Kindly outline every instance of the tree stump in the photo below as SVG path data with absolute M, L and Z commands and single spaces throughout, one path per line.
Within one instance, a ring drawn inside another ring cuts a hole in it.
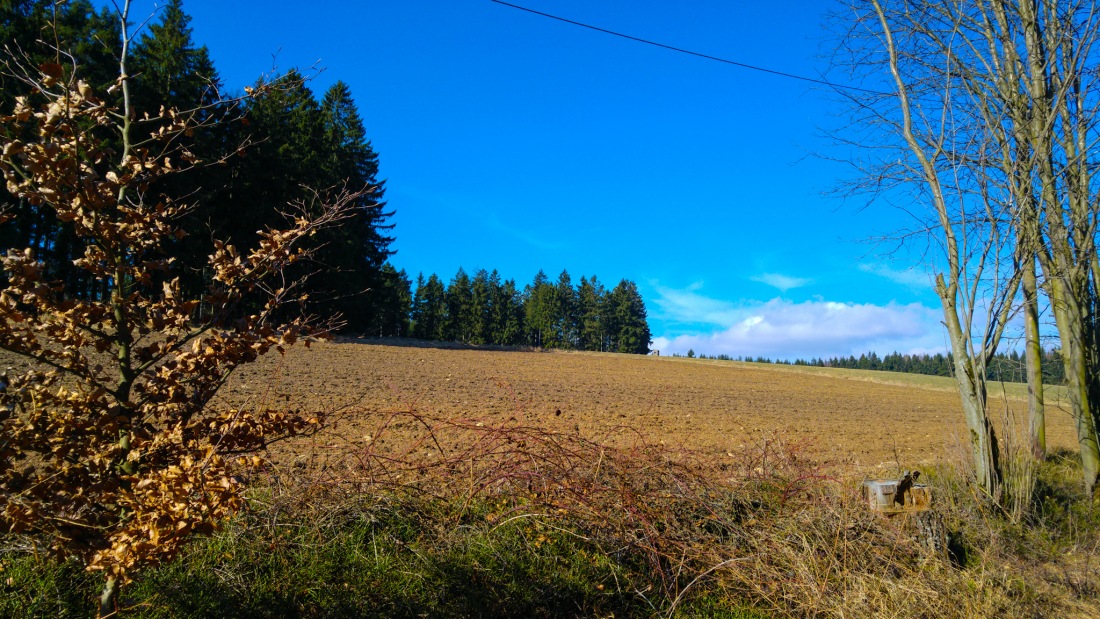
M 865 481 L 863 485 L 863 497 L 870 509 L 885 516 L 923 546 L 937 553 L 944 553 L 947 549 L 947 532 L 941 515 L 932 510 L 932 494 L 930 486 L 915 483 L 919 476 L 919 472 L 908 473 L 898 480 L 877 480 Z

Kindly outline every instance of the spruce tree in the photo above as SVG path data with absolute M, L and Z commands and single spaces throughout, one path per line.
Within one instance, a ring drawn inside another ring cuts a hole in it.
M 557 303 L 555 319 L 555 335 L 561 347 L 571 349 L 576 348 L 577 321 L 576 308 L 577 304 L 576 293 L 573 287 L 570 274 L 564 269 L 559 276 L 556 288 L 557 296 Z
M 387 285 L 381 266 L 394 252 L 388 248 L 393 239 L 388 233 L 394 226 L 386 222 L 393 212 L 385 210 L 383 198 L 385 182 L 378 179 L 378 156 L 366 136 L 366 132 L 348 86 L 339 80 L 327 90 L 321 104 L 325 127 L 326 186 L 346 185 L 352 189 L 373 188 L 357 205 L 355 217 L 333 230 L 322 241 L 327 248 L 321 256 L 329 270 L 329 277 L 320 285 L 345 292 L 333 308 L 346 314 L 352 329 L 359 320 L 370 322 L 373 315 L 392 313 L 387 299 L 377 293 Z
M 501 329 L 499 339 L 499 344 L 510 345 L 519 345 L 524 343 L 525 323 L 525 312 L 522 293 L 518 289 L 514 280 L 509 279 L 504 282 L 500 289 L 500 311 L 503 315 L 500 320 Z
M 327 189 L 375 187 L 375 191 L 360 198 L 354 216 L 313 240 L 324 248 L 314 256 L 315 262 L 301 266 L 290 276 L 319 273 L 307 283 L 311 304 L 302 310 L 327 315 L 342 313 L 351 327 L 374 328 L 399 308 L 387 308 L 394 273 L 383 273 L 383 266 L 391 255 L 392 227 L 383 200 L 384 182 L 378 178 L 378 161 L 346 83 L 336 82 L 318 103 L 300 73 L 293 70 L 253 90 L 256 95 L 237 105 L 219 100 L 219 79 L 207 48 L 194 42 L 191 21 L 181 0 L 169 0 L 131 47 L 127 65 L 135 139 L 144 140 L 166 122 L 158 117 L 162 107 L 191 113 L 193 130 L 175 141 L 204 164 L 211 164 L 227 153 L 235 153 L 222 165 L 200 165 L 183 174 L 172 175 L 143 190 L 184 197 L 196 206 L 183 215 L 184 238 L 170 241 L 179 266 L 180 285 L 187 295 L 204 289 L 212 274 L 203 268 L 207 254 L 202 249 L 213 239 L 231 243 L 244 250 L 254 248 L 259 230 L 284 226 L 287 201 L 315 202 Z M 105 9 L 97 12 L 90 1 L 15 0 L 0 4 L 0 41 L 13 43 L 37 66 L 59 65 L 63 80 L 73 64 L 58 55 L 53 44 L 71 53 L 83 79 L 99 92 L 106 93 L 117 77 L 121 47 L 119 22 Z M 0 227 L 0 247 L 30 247 L 45 264 L 50 279 L 63 283 L 69 296 L 91 299 L 104 293 L 107 285 L 72 266 L 86 249 L 68 224 L 52 220 L 34 206 L 12 198 L 0 187 L 0 199 L 14 216 Z M 10 75 L 0 75 L 0 109 L 10 110 L 16 96 L 32 94 L 30 86 Z M 120 139 L 113 132 L 97 137 L 109 144 Z M 103 95 L 110 104 L 117 101 L 121 92 Z M 176 158 L 176 166 L 189 164 Z
M 433 274 L 424 282 L 422 274 L 418 278 L 418 284 L 413 302 L 415 310 L 414 319 L 414 337 L 429 340 L 444 340 L 444 328 L 446 320 L 446 295 L 444 286 L 438 276 Z
M 177 137 L 177 144 L 195 156 L 199 162 L 210 162 L 237 148 L 230 141 L 232 123 L 236 121 L 238 110 L 219 99 L 219 79 L 206 47 L 196 47 L 192 39 L 191 19 L 183 10 L 181 0 L 171 0 L 159 13 L 159 21 L 152 23 L 134 45 L 128 70 L 135 75 L 131 85 L 134 116 L 142 134 L 147 135 L 168 125 L 171 120 L 159 118 L 161 109 L 173 108 L 193 119 L 194 131 Z M 229 176 L 224 166 L 200 165 L 184 174 L 170 176 L 158 183 L 154 189 L 169 195 L 187 196 L 194 207 L 184 217 L 184 227 L 189 234 L 173 243 L 182 267 L 181 285 L 186 293 L 196 293 L 209 285 L 209 273 L 203 269 L 206 259 L 204 249 L 217 234 L 208 227 L 210 214 L 221 208 L 216 197 Z
M 446 320 L 444 333 L 446 341 L 469 342 L 474 327 L 472 282 L 464 269 L 460 267 L 446 288 Z
M 363 256 L 373 265 L 378 266 L 394 253 L 389 247 L 393 240 L 387 233 L 395 227 L 387 222 L 394 212 L 384 210 L 385 181 L 378 178 L 379 168 L 379 158 L 366 134 L 365 129 L 349 87 L 339 80 L 326 91 L 322 104 L 326 119 L 326 130 L 329 143 L 329 174 L 335 180 L 348 183 L 352 188 L 373 187 L 372 193 L 360 206 L 359 220 L 362 224 L 363 236 L 357 239 Z
M 636 285 L 632 281 L 623 279 L 609 295 L 605 316 L 610 317 L 612 340 L 610 349 L 615 352 L 642 354 L 648 354 L 651 337 L 648 325 L 646 308 Z
M 423 323 L 424 315 L 425 301 L 424 297 L 425 291 L 425 279 L 422 272 L 418 274 L 410 305 L 410 337 L 418 338 L 421 337 L 420 330 Z
M 268 84 L 257 84 L 256 91 L 261 94 L 249 100 L 243 121 L 235 127 L 241 133 L 231 138 L 251 143 L 231 163 L 232 173 L 224 190 L 219 192 L 206 215 L 210 235 L 245 248 L 252 248 L 258 240 L 257 231 L 284 225 L 287 202 L 299 202 L 307 212 L 336 182 L 329 166 L 331 151 L 326 116 L 300 72 L 291 70 Z M 344 235 L 341 230 L 318 235 L 313 241 L 324 246 L 311 263 L 302 265 L 289 275 L 296 281 L 308 273 L 317 274 L 300 286 L 310 297 L 299 311 L 329 316 L 340 311 L 358 329 L 363 329 L 366 311 L 349 311 L 340 301 L 366 293 L 367 285 L 362 279 L 349 276 L 334 255 L 333 239 Z
M 590 280 L 582 277 L 577 292 L 578 348 L 582 350 L 595 351 L 604 350 L 605 329 L 601 319 L 606 292 L 595 275 Z
M 544 271 L 540 270 L 533 281 L 525 290 L 525 321 L 528 334 L 528 344 L 536 347 L 553 348 L 559 345 L 557 326 L 559 311 L 558 307 L 559 301 L 556 287 L 550 283 Z
M 219 80 L 206 46 L 196 47 L 192 39 L 191 18 L 183 11 L 182 0 L 169 0 L 161 11 L 159 22 L 152 23 L 139 39 L 132 52 L 131 70 L 134 74 L 133 97 L 135 113 L 139 119 L 146 114 L 157 116 L 161 106 L 173 107 L 185 112 L 215 105 L 218 101 Z
M 488 276 L 487 284 L 490 296 L 489 311 L 487 318 L 487 327 L 488 331 L 487 338 L 488 343 L 499 345 L 507 343 L 504 337 L 504 332 L 507 316 L 507 300 L 504 296 L 503 286 L 499 272 L 495 268 Z
M 492 343 L 493 293 L 488 272 L 481 268 L 476 272 L 471 285 L 471 304 L 469 316 L 471 322 L 469 343 L 480 345 Z
M 267 84 L 258 83 L 255 90 L 263 95 L 250 99 L 245 109 L 245 121 L 238 125 L 239 138 L 251 143 L 232 164 L 233 176 L 229 185 L 221 195 L 220 208 L 211 214 L 210 226 L 218 237 L 243 247 L 251 247 L 255 241 L 257 231 L 280 222 L 283 206 L 288 200 L 305 199 L 310 195 L 306 188 L 325 188 L 333 178 L 326 173 L 328 160 L 325 116 L 303 76 L 297 70 L 291 70 Z
M 390 264 L 386 262 L 380 271 L 378 288 L 372 291 L 372 297 L 376 299 L 378 309 L 364 326 L 368 334 L 380 337 L 407 337 L 409 333 L 409 319 L 411 311 L 412 299 L 409 280 L 404 270 L 398 271 Z

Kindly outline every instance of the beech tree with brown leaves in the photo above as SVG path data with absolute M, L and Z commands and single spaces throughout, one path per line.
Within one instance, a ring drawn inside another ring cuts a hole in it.
M 179 144 L 203 115 L 164 108 L 155 119 L 132 114 L 126 60 L 129 2 L 117 7 L 122 39 L 118 78 L 108 94 L 95 92 L 80 76 L 80 65 L 59 50 L 58 62 L 29 67 L 12 53 L 4 65 L 10 75 L 25 82 L 31 90 L 0 116 L 0 168 L 11 195 L 48 212 L 83 243 L 84 254 L 73 263 L 96 281 L 103 292 L 90 298 L 68 294 L 63 283 L 49 279 L 44 264 L 30 248 L 9 248 L 3 260 L 3 287 L 0 291 L 0 348 L 27 359 L 26 369 L 10 370 L 0 384 L 0 527 L 62 557 L 75 558 L 106 576 L 98 612 L 104 617 L 118 613 L 118 590 L 140 567 L 172 558 L 191 535 L 207 532 L 242 506 L 242 488 L 233 470 L 259 462 L 255 454 L 273 441 L 318 429 L 318 417 L 278 410 L 215 408 L 209 403 L 234 370 L 273 350 L 327 335 L 335 322 L 288 311 L 303 302 L 303 279 L 290 280 L 288 268 L 310 256 L 309 238 L 327 226 L 339 225 L 369 190 L 315 192 L 311 201 L 288 205 L 286 228 L 261 230 L 257 247 L 246 252 L 215 240 L 208 256 L 209 287 L 200 295 L 182 294 L 173 242 L 187 233 L 178 223 L 192 205 L 173 196 L 157 194 L 158 181 L 204 164 Z

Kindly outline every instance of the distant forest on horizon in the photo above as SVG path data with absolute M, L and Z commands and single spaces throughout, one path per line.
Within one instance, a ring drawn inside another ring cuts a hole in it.
M 438 275 L 418 276 L 414 288 L 403 270 L 391 275 L 391 287 L 381 292 L 388 300 L 384 305 L 394 310 L 372 330 L 363 335 L 383 337 L 391 336 L 457 342 L 475 345 L 528 346 L 541 348 L 648 354 L 651 337 L 644 302 L 635 282 L 623 279 L 609 292 L 595 276 L 582 278 L 575 286 L 569 273 L 564 269 L 554 283 L 540 270 L 531 283 L 520 290 L 513 279 L 503 280 L 497 271 L 478 270 L 472 277 L 460 268 L 446 286 Z
M 800 366 L 822 367 L 908 373 L 936 376 L 953 377 L 954 362 L 951 354 L 902 354 L 895 351 L 880 358 L 876 352 L 871 351 L 856 357 L 852 355 L 845 357 L 798 359 L 794 361 L 774 360 L 761 356 L 734 357 L 724 354 L 715 355 L 697 354 L 692 349 L 685 355 L 671 355 L 692 358 Z M 996 382 L 1026 382 L 1026 361 L 1018 351 L 998 353 L 986 369 L 986 379 Z M 1047 384 L 1065 384 L 1064 367 L 1058 350 L 1049 350 L 1043 352 L 1042 361 L 1043 380 Z

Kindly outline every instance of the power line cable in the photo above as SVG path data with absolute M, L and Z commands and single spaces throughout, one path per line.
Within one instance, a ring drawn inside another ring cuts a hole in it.
M 857 91 L 888 96 L 894 94 L 855 86 L 840 85 L 831 82 L 735 61 L 657 42 L 606 29 L 532 9 L 500 0 L 490 0 L 491 2 L 569 24 L 653 46 L 730 65 L 784 77 L 828 86 L 833 88 Z

